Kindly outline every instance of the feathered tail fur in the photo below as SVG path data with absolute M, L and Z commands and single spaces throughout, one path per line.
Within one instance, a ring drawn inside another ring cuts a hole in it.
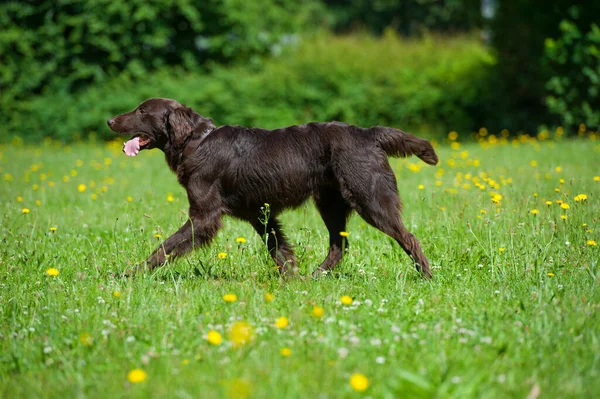
M 438 163 L 438 157 L 430 142 L 425 139 L 417 137 L 413 135 L 394 128 L 379 126 L 375 126 L 370 129 L 376 134 L 376 139 L 380 146 L 388 156 L 401 157 L 406 157 L 415 155 L 428 164 L 435 165 Z

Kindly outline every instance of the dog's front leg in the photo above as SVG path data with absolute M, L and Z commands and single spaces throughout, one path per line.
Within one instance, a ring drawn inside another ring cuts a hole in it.
M 150 271 L 166 263 L 166 262 L 184 254 L 200 246 L 208 244 L 215 235 L 220 226 L 220 215 L 213 214 L 212 217 L 206 215 L 192 217 L 176 232 L 161 244 L 145 261 L 145 268 Z

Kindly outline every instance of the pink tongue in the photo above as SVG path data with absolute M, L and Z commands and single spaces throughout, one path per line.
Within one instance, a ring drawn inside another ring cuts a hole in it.
M 136 137 L 126 142 L 123 147 L 123 150 L 127 156 L 135 156 L 139 153 L 140 147 L 139 141 L 139 137 Z

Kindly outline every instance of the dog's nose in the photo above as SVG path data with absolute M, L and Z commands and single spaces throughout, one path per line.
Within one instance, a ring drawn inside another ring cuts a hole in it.
M 114 125 L 115 119 L 116 118 L 111 118 L 107 120 L 107 123 L 109 127 L 112 127 L 113 123 Z

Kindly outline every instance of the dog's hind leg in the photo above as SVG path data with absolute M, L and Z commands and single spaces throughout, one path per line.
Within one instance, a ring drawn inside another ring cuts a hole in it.
M 419 272 L 426 278 L 431 278 L 431 274 L 429 262 L 415 236 L 408 231 L 403 224 L 400 215 L 401 203 L 397 190 L 396 179 L 389 165 L 385 165 L 377 170 L 354 172 L 353 179 L 343 179 L 342 194 L 362 218 L 370 224 L 395 239 L 406 253 L 410 256 Z
M 266 238 L 266 243 L 269 253 L 275 262 L 279 269 L 280 273 L 283 277 L 291 277 L 297 274 L 298 271 L 296 259 L 292 247 L 288 242 L 281 228 L 280 222 L 272 215 L 265 224 L 258 220 L 251 222 L 252 225 L 259 235 L 264 239 Z
M 396 240 L 403 250 L 408 254 L 415 264 L 416 269 L 426 278 L 431 278 L 429 262 L 422 250 L 419 242 L 413 234 L 408 231 L 401 221 L 399 207 L 400 201 L 397 193 L 385 192 L 379 192 L 377 197 L 367 203 L 363 204 L 358 212 L 367 222 Z
M 317 278 L 328 271 L 333 269 L 341 260 L 348 247 L 347 235 L 344 234 L 346 230 L 346 221 L 352 209 L 348 203 L 343 198 L 338 189 L 322 189 L 315 197 L 315 203 L 328 230 L 329 236 L 329 248 L 327 257 L 317 269 L 312 274 L 313 278 Z

